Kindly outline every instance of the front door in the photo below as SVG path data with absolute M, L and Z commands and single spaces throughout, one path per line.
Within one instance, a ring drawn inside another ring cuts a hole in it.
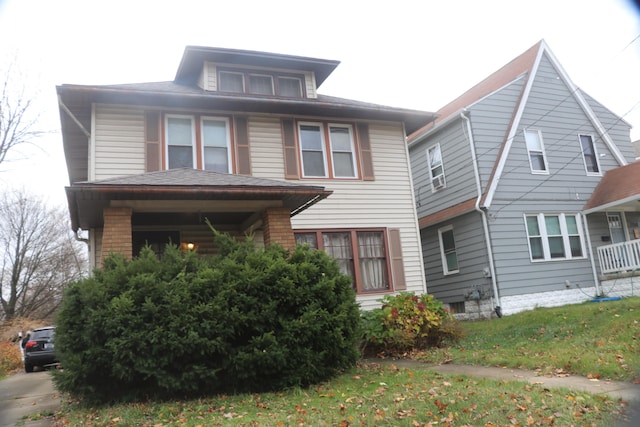
M 607 216 L 610 233 L 612 243 L 621 243 L 626 241 L 624 228 L 621 216 L 619 213 L 607 213 Z

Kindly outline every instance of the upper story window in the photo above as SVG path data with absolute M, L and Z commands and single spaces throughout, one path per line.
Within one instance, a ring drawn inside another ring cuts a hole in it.
M 525 130 L 524 133 L 529 160 L 532 173 L 548 174 L 548 168 L 542 136 L 540 130 Z
M 458 259 L 454 235 L 452 226 L 448 226 L 440 229 L 438 231 L 440 245 L 441 257 L 443 267 L 443 271 L 445 275 L 451 274 L 459 272 Z
M 233 72 L 221 71 L 219 75 L 219 91 L 238 93 L 244 93 L 245 89 L 244 82 L 244 75 L 241 73 Z
M 590 175 L 600 175 L 600 169 L 597 152 L 595 146 L 593 139 L 591 135 L 580 134 L 579 137 L 584 162 L 587 174 Z
M 353 130 L 350 125 L 300 122 L 298 126 L 303 177 L 320 178 L 334 177 L 339 178 L 357 178 L 355 148 Z M 326 153 L 331 153 L 328 157 Z
M 278 79 L 279 95 L 285 97 L 302 98 L 302 79 L 295 77 L 279 77 Z
M 249 77 L 249 88 L 248 92 L 253 94 L 270 95 L 274 95 L 274 90 L 273 77 L 270 75 L 264 75 L 251 74 Z
M 446 187 L 446 182 L 444 173 L 443 162 L 441 152 L 440 144 L 437 144 L 427 149 L 427 159 L 429 167 L 430 173 L 431 187 L 433 192 Z
M 244 93 L 258 95 L 273 95 L 285 97 L 298 98 L 304 97 L 303 86 L 304 76 L 295 74 L 291 74 L 271 72 L 250 72 L 239 70 L 228 70 L 222 69 L 218 71 L 218 90 L 222 92 L 239 93 Z
M 231 159 L 229 129 L 228 119 L 224 118 L 203 117 L 201 120 L 201 127 L 203 158 L 204 169 L 218 172 L 231 173 Z
M 195 168 L 195 134 L 194 121 L 193 117 L 187 116 L 167 116 L 166 123 L 167 169 L 181 168 L 186 167 L 191 168 Z
M 535 215 L 525 215 L 526 227 L 531 259 L 533 261 L 544 261 L 560 259 L 567 259 L 584 258 L 583 245 L 583 237 L 581 231 L 580 216 L 572 214 L 544 214 L 540 213 Z
M 231 159 L 229 119 L 222 117 L 208 117 L 173 115 L 167 115 L 165 119 L 166 135 L 166 161 L 167 169 L 184 168 L 199 168 L 218 172 L 231 173 Z M 195 131 L 199 126 L 199 132 Z

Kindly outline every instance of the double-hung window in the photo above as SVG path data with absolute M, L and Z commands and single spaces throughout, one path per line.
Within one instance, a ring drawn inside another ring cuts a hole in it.
M 427 160 L 429 167 L 430 173 L 431 187 L 433 192 L 434 192 L 445 187 L 446 185 L 442 158 L 440 144 L 437 144 L 427 149 Z
M 441 257 L 443 267 L 443 271 L 445 275 L 457 273 L 459 272 L 458 258 L 454 236 L 453 227 L 451 226 L 440 228 L 438 231 L 440 247 Z
M 355 178 L 357 174 L 354 138 L 353 137 L 353 128 L 349 125 L 301 122 L 298 126 L 303 176 L 309 178 Z M 326 153 L 331 153 L 328 157 Z
M 323 127 L 321 124 L 304 123 L 299 123 L 299 133 L 302 162 L 303 176 L 308 177 L 327 177 L 327 169 L 325 159 L 325 145 Z
M 226 173 L 232 173 L 230 127 L 229 119 L 224 117 L 209 117 L 174 115 L 167 115 L 165 119 L 166 133 L 166 169 L 185 168 L 201 168 L 207 170 Z
M 335 258 L 340 268 L 341 272 L 351 277 L 353 287 L 359 293 L 379 292 L 390 290 L 390 267 L 387 252 L 386 231 L 377 229 L 372 230 L 356 229 L 357 230 L 313 231 L 301 231 L 295 232 L 296 243 L 307 244 L 312 248 L 324 250 L 327 254 Z
M 329 125 L 329 137 L 330 141 L 333 170 L 333 176 L 341 178 L 352 178 L 356 176 L 355 155 L 353 135 L 351 126 L 341 125 Z
M 540 130 L 525 130 L 524 133 L 529 160 L 532 173 L 541 174 L 548 174 L 548 168 L 542 136 Z
M 167 116 L 166 121 L 167 169 L 184 168 L 194 168 L 196 156 L 195 143 L 194 118 L 190 116 Z
M 584 258 L 584 241 L 581 230 L 581 221 L 579 215 L 573 214 L 545 214 L 542 213 L 533 215 L 525 215 L 526 228 L 529 245 L 530 255 L 532 261 L 544 261 L 560 259 L 569 259 Z
M 204 117 L 201 120 L 201 128 L 203 156 L 203 165 L 205 170 L 227 173 L 231 172 L 230 166 L 231 162 L 230 141 L 228 119 L 224 118 Z
M 581 148 L 582 153 L 587 175 L 600 175 L 600 168 L 598 160 L 598 157 L 593 139 L 591 135 L 580 134 L 579 137 Z

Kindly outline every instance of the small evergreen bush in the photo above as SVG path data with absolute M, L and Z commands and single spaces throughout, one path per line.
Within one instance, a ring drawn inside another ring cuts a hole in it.
M 385 296 L 382 300 L 382 307 L 361 314 L 362 335 L 361 340 L 361 350 L 365 353 L 385 352 L 393 354 L 422 349 L 439 345 L 447 338 L 456 339 L 460 337 L 461 331 L 455 319 L 450 313 L 445 310 L 442 303 L 429 294 L 416 295 L 406 292 L 398 294 Z
M 55 381 L 59 389 L 89 401 L 137 400 L 152 397 L 166 398 L 222 392 L 254 392 L 319 383 L 354 365 L 359 355 L 356 348 L 359 330 L 359 312 L 349 278 L 341 273 L 335 261 L 323 252 L 299 246 L 289 253 L 278 246 L 259 248 L 251 241 L 239 242 L 229 236 L 214 232 L 220 255 L 213 257 L 200 257 L 192 252 L 181 252 L 176 246 L 169 246 L 160 260 L 146 247 L 138 258 L 128 261 L 116 254 L 105 259 L 103 269 L 95 271 L 93 276 L 71 285 L 67 291 L 57 320 L 56 349 L 64 369 L 56 373 Z

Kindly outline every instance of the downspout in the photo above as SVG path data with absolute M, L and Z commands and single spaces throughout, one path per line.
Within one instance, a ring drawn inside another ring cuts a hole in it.
M 464 109 L 460 114 L 460 116 L 466 123 L 468 137 L 472 159 L 476 184 L 477 196 L 475 206 L 475 210 L 480 213 L 482 221 L 490 272 L 493 291 L 495 299 L 495 305 L 494 310 L 499 317 L 502 317 L 500 298 L 496 278 L 495 269 L 492 250 L 489 231 L 488 222 L 486 215 L 486 208 L 480 207 L 480 203 L 482 196 L 482 191 L 474 141 L 472 136 L 470 120 L 467 115 L 468 111 Z
M 591 262 L 591 266 L 596 290 L 596 297 L 602 295 L 600 289 L 599 284 L 599 280 L 597 276 L 597 273 L 595 265 L 595 260 L 593 254 L 592 245 L 589 230 L 587 216 L 586 214 L 583 214 L 583 226 L 587 240 L 587 245 Z
M 82 230 L 83 229 L 79 228 L 78 229 L 74 231 L 74 236 L 76 241 L 86 243 L 88 246 L 89 244 L 89 239 L 80 237 L 79 234 Z

